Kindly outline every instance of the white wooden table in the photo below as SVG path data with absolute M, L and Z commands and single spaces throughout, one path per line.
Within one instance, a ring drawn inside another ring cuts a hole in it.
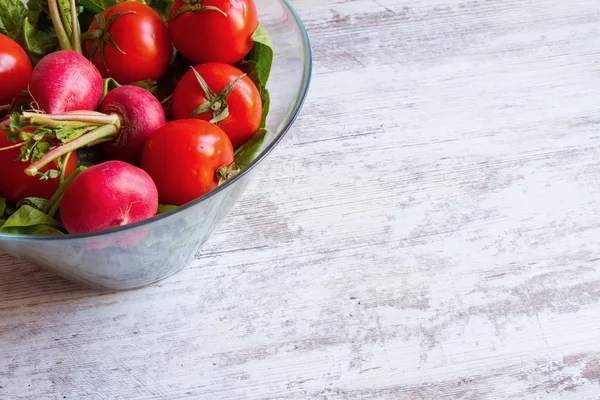
M 144 290 L 99 295 L 8 256 L 0 256 L 0 399 L 420 399 L 599 399 L 600 390 L 600 3 L 592 0 L 294 0 L 312 37 L 316 65 L 312 89 L 301 117 L 286 140 L 267 161 L 255 181 L 206 247 L 205 255 L 176 276 Z

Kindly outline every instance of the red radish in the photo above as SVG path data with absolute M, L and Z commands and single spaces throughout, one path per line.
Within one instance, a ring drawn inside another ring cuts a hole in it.
M 37 129 L 36 133 L 43 133 L 52 140 L 54 136 L 60 139 L 63 144 L 47 152 L 44 156 L 30 164 L 24 171 L 29 175 L 37 175 L 40 169 L 53 160 L 78 148 L 102 143 L 106 151 L 113 157 L 137 166 L 140 162 L 143 148 L 148 137 L 157 129 L 166 123 L 164 111 L 159 101 L 150 92 L 135 86 L 121 86 L 107 93 L 99 108 L 103 113 L 90 111 L 86 112 L 74 112 L 59 114 L 43 114 L 27 112 L 22 113 L 21 120 L 26 126 Z M 49 134 L 49 130 L 55 134 Z
M 166 123 L 164 110 L 156 98 L 147 91 L 139 87 L 133 86 L 121 86 L 109 92 L 100 105 L 99 111 L 106 114 L 120 115 L 121 119 L 121 127 L 117 136 L 114 140 L 103 145 L 106 152 L 114 158 L 134 164 L 140 163 L 143 147 L 148 137 L 157 129 Z
M 77 175 L 66 189 L 60 204 L 60 217 L 65 227 L 69 233 L 83 233 L 107 229 L 137 222 L 151 217 L 156 214 L 158 206 L 158 195 L 156 187 L 149 175 L 141 169 L 120 161 L 108 161 L 89 168 Z
M 77 110 L 95 110 L 102 97 L 103 89 L 103 81 L 100 73 L 94 65 L 82 55 L 72 50 L 59 50 L 44 57 L 33 69 L 29 89 L 33 106 L 50 114 L 57 114 Z

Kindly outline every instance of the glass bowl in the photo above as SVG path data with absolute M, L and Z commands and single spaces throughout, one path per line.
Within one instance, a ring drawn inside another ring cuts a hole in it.
M 286 0 L 255 0 L 259 13 L 259 19 L 269 32 L 273 40 L 275 53 L 272 72 L 268 86 L 271 96 L 271 108 L 267 122 L 267 128 L 272 134 L 260 155 L 242 172 L 215 190 L 179 208 L 138 223 L 95 233 L 58 236 L 36 236 L 5 234 L 0 233 L 0 249 L 9 254 L 32 263 L 66 278 L 93 288 L 116 290 L 134 289 L 157 282 L 181 270 L 192 261 L 197 253 L 244 191 L 255 173 L 257 165 L 274 149 L 292 125 L 301 108 L 309 87 L 312 63 L 310 44 L 305 28 L 297 14 Z

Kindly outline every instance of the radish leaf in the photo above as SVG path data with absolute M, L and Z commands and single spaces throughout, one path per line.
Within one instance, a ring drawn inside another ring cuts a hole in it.
M 22 30 L 23 22 L 27 15 L 27 10 L 24 4 L 19 0 L 4 0 L 3 5 L 0 9 L 0 32 L 13 39 L 16 40 Z
M 248 55 L 241 61 L 236 66 L 247 74 L 249 78 L 253 81 L 259 91 L 262 102 L 262 114 L 260 128 L 266 127 L 266 120 L 270 106 L 270 97 L 269 92 L 266 86 L 271 72 L 273 61 L 273 43 L 271 38 L 265 27 L 260 23 L 251 38 L 254 42 L 254 46 Z
M 42 198 L 32 197 L 28 197 L 23 199 L 17 203 L 17 208 L 19 208 L 24 205 L 27 205 L 37 209 L 41 212 L 43 210 L 47 202 L 47 200 Z
M 254 136 L 235 151 L 234 158 L 234 164 L 233 169 L 237 169 L 241 170 L 247 167 L 252 161 L 258 157 L 258 156 L 270 141 L 272 134 L 265 129 L 260 129 Z
M 159 204 L 157 214 L 160 214 L 165 213 L 174 209 L 179 208 L 176 206 Z
M 61 234 L 65 232 L 61 223 L 33 207 L 28 205 L 24 205 L 8 218 L 0 228 L 0 232 L 4 233 L 19 234 Z

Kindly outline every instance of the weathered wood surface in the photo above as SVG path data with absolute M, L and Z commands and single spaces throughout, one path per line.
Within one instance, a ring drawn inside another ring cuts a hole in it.
M 599 399 L 600 393 L 600 5 L 597 0 L 295 0 L 296 7 L 310 31 L 315 54 L 315 73 L 309 99 L 291 134 L 266 163 L 261 173 L 206 247 L 205 256 L 179 274 L 155 286 L 131 292 L 99 295 L 4 255 L 0 259 L 0 398 L 5 399 L 432 399 Z

